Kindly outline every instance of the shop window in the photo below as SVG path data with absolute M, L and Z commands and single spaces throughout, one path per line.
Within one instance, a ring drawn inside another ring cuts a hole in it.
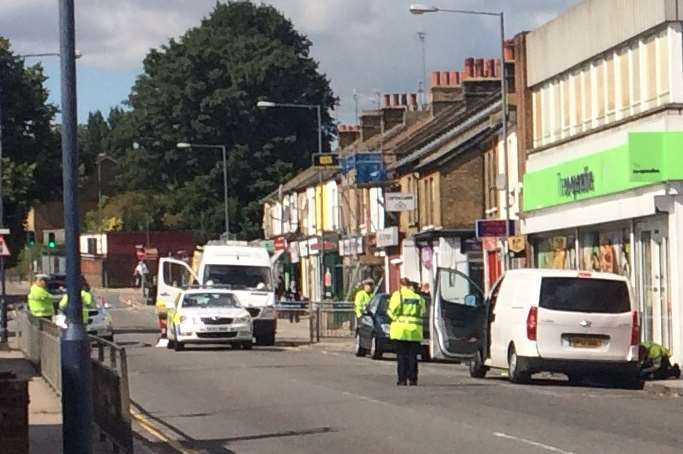
M 559 236 L 537 239 L 534 243 L 535 249 L 535 260 L 537 268 L 564 269 L 576 269 L 576 261 L 575 238 L 573 235 Z
M 580 232 L 581 269 L 589 271 L 616 273 L 630 278 L 631 272 L 631 252 L 630 235 L 628 229 L 620 229 L 600 232 L 596 231 Z

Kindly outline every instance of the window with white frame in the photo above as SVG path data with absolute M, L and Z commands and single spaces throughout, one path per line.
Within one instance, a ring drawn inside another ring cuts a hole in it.
M 613 122 L 662 105 L 671 102 L 671 70 L 672 45 L 669 41 L 674 38 L 669 26 L 651 34 L 638 37 L 616 49 L 608 51 L 532 89 L 533 131 L 534 147 L 540 147 Z

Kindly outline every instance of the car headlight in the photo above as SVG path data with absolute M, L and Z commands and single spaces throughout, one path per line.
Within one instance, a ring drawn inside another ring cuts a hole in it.
M 244 317 L 240 317 L 234 318 L 233 323 L 236 324 L 245 324 L 250 322 L 251 318 L 250 316 L 242 316 Z
M 200 324 L 201 324 L 201 320 L 198 318 L 187 316 L 183 316 L 181 315 L 179 319 L 181 324 L 193 325 Z
M 384 332 L 385 333 L 389 333 L 390 329 L 390 324 L 381 324 L 381 327 Z
M 274 316 L 275 312 L 273 307 L 271 306 L 267 306 L 263 308 L 260 315 L 263 318 L 270 318 Z

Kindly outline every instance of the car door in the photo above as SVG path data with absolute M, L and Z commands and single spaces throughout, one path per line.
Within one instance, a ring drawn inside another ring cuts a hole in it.
M 157 308 L 160 312 L 173 310 L 177 297 L 183 289 L 195 283 L 199 282 L 196 275 L 186 263 L 176 259 L 168 258 L 161 258 L 159 262 L 157 298 L 156 304 Z
M 461 360 L 465 361 L 473 358 L 479 352 L 484 350 L 487 343 L 488 305 L 484 297 L 484 293 L 474 281 L 462 273 L 454 269 L 440 268 L 437 273 L 432 312 L 432 342 L 434 342 L 434 358 L 441 359 Z

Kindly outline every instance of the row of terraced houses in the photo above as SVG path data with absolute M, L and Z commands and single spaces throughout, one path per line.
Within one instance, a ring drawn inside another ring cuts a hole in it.
M 437 267 L 457 268 L 489 289 L 506 266 L 556 268 L 619 273 L 630 279 L 641 310 L 642 337 L 669 346 L 680 360 L 683 344 L 683 0 L 585 0 L 536 30 L 520 33 L 505 42 L 505 62 L 468 57 L 461 68 L 433 72 L 426 105 L 419 105 L 416 94 L 386 94 L 381 108 L 361 113 L 358 125 L 338 125 L 339 169 L 308 168 L 263 201 L 263 232 L 280 256 L 279 267 L 286 284 L 295 281 L 303 296 L 311 300 L 347 299 L 362 278 L 371 277 L 387 292 L 395 289 L 401 276 L 430 285 Z M 509 219 L 513 220 L 512 238 L 474 236 L 477 219 Z M 508 86 L 508 137 L 503 137 L 500 80 L 502 74 Z M 503 140 L 508 142 L 507 160 L 503 154 Z

